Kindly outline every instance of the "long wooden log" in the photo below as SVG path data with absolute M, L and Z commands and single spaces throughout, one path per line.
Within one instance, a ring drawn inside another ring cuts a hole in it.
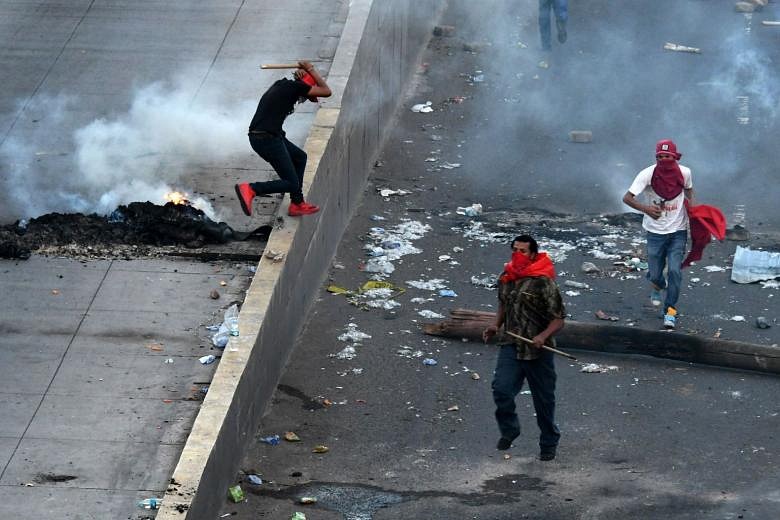
M 648 330 L 611 324 L 593 324 L 567 320 L 564 329 L 557 333 L 556 340 L 561 348 L 577 349 L 624 354 L 638 354 L 716 366 L 780 374 L 780 348 L 749 343 L 697 336 L 674 332 Z M 425 325 L 423 329 L 426 334 L 465 339 L 482 343 L 482 332 L 488 326 L 495 323 L 495 313 L 466 309 L 456 309 L 451 311 L 449 319 L 436 323 Z M 503 335 L 499 333 L 497 339 L 503 341 Z

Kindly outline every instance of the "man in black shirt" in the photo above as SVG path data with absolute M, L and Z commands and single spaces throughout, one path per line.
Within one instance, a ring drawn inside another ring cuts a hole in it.
M 249 142 L 254 151 L 271 165 L 279 176 L 279 180 L 235 184 L 235 190 L 243 211 L 247 216 L 251 216 L 254 196 L 277 193 L 290 193 L 291 202 L 287 213 L 291 216 L 299 216 L 316 213 L 320 207 L 304 202 L 302 186 L 307 157 L 306 153 L 288 140 L 282 126 L 287 116 L 293 113 L 296 104 L 309 100 L 316 103 L 318 97 L 329 97 L 332 91 L 310 62 L 300 61 L 292 79 L 283 78 L 275 82 L 261 97 L 255 114 L 249 126 Z

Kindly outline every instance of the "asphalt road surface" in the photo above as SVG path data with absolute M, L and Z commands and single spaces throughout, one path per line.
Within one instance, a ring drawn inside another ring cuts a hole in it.
M 497 451 L 490 386 L 496 347 L 423 335 L 421 325 L 438 320 L 419 314 L 429 310 L 444 316 L 455 307 L 495 311 L 497 294 L 479 282 L 496 276 L 509 256 L 508 237 L 530 230 L 558 258 L 559 284 L 572 279 L 590 287 L 564 296 L 569 317 L 588 322 L 598 308 L 618 316 L 622 324 L 658 329 L 659 315 L 648 304 L 644 272 L 631 270 L 595 253 L 643 257 L 641 234 L 631 217 L 598 215 L 624 211 L 619 200 L 637 171 L 651 162 L 656 139 L 674 137 L 692 169 L 701 202 L 748 206 L 748 224 L 761 232 L 746 245 L 778 249 L 776 213 L 762 207 L 776 188 L 764 184 L 774 166 L 777 120 L 751 96 L 749 116 L 726 94 L 729 75 L 730 59 L 742 52 L 778 60 L 777 34 L 759 25 L 778 5 L 748 19 L 728 2 L 629 2 L 619 9 L 604 1 L 572 3 L 568 42 L 544 56 L 537 48 L 534 2 L 498 3 L 451 2 L 441 22 L 456 25 L 455 36 L 433 39 L 405 107 L 430 100 L 433 113 L 414 113 L 404 107 L 336 256 L 327 283 L 355 292 L 380 269 L 394 288 L 382 296 L 330 294 L 324 288 L 279 386 L 275 399 L 237 476 L 249 498 L 241 504 L 226 503 L 222 512 L 236 518 L 288 518 L 295 511 L 305 511 L 309 519 L 471 518 L 620 519 L 768 519 L 780 511 L 777 377 L 647 358 L 576 352 L 582 363 L 598 363 L 606 372 L 584 373 L 581 364 L 558 359 L 558 419 L 563 435 L 556 460 L 538 461 L 538 433 L 529 394 L 517 396 L 523 432 L 507 455 Z M 776 289 L 731 284 L 728 269 L 735 242 L 712 245 L 702 262 L 686 273 L 679 334 L 703 334 L 769 345 L 778 344 Z M 270 446 L 259 438 L 294 431 L 302 440 Z M 703 48 L 700 55 L 662 50 L 666 41 Z M 397 252 L 391 269 L 371 255 L 372 247 Z M 592 130 L 591 144 L 568 143 L 569 130 Z M 586 276 L 579 270 L 583 259 L 597 264 L 603 272 Z M 456 208 L 482 203 L 481 216 L 460 215 Z M 752 321 L 763 313 L 775 326 L 757 330 Z M 259 474 L 264 484 L 249 484 L 247 474 Z M 315 505 L 298 504 L 305 495 L 318 499 Z M 327 453 L 312 453 L 317 444 L 329 447 Z M 441 297 L 440 289 L 453 290 L 458 296 Z

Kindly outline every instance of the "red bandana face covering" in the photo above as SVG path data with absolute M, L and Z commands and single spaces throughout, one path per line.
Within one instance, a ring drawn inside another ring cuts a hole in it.
M 504 268 L 504 272 L 499 279 L 500 283 L 507 283 L 523 277 L 532 277 L 545 276 L 551 279 L 555 279 L 555 271 L 552 262 L 547 254 L 543 252 L 537 254 L 535 259 L 532 262 L 527 256 L 520 252 L 513 252 L 511 261 L 505 264 Z
M 653 172 L 651 183 L 653 190 L 661 197 L 665 200 L 671 200 L 678 196 L 683 190 L 684 186 L 684 179 L 678 163 L 675 159 L 657 159 L 657 164 Z

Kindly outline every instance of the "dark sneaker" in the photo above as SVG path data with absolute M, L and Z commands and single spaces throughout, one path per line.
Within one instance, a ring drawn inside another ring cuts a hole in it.
M 556 21 L 557 33 L 557 37 L 558 41 L 562 44 L 566 42 L 567 38 L 567 34 L 566 25 L 564 22 Z
M 243 211 L 247 216 L 251 216 L 253 200 L 256 194 L 248 183 L 235 184 L 235 190 Z
M 546 447 L 541 449 L 539 457 L 539 460 L 544 461 L 550 461 L 556 458 L 556 447 L 549 448 L 551 447 Z
M 300 216 L 312 214 L 319 212 L 319 207 L 312 205 L 310 205 L 304 202 L 300 203 L 293 203 L 291 202 L 289 206 L 288 213 L 289 216 Z
M 510 439 L 505 437 L 501 437 L 498 441 L 496 447 L 497 450 L 501 450 L 502 451 L 507 450 L 511 447 L 513 439 Z
M 660 307 L 662 303 L 662 296 L 661 291 L 654 288 L 651 292 L 650 300 L 652 305 L 655 307 Z

